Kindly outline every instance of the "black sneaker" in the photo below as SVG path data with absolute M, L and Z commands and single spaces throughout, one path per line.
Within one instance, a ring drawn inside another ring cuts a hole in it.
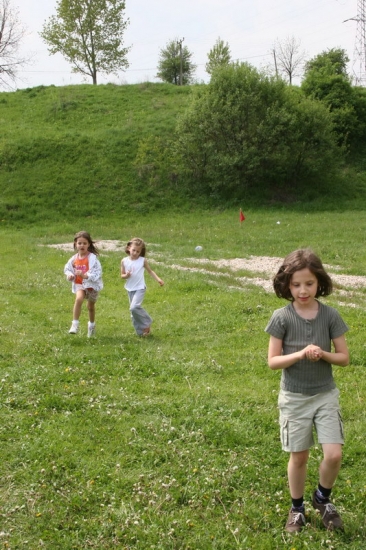
M 320 512 L 322 521 L 324 526 L 329 530 L 343 530 L 343 524 L 342 520 L 335 507 L 331 502 L 319 503 L 316 498 L 316 490 L 313 495 L 312 504 L 314 508 Z
M 288 519 L 285 528 L 287 532 L 292 533 L 296 532 L 300 532 L 301 530 L 305 525 L 305 517 L 303 513 L 297 510 L 293 510 L 292 507 L 289 512 Z

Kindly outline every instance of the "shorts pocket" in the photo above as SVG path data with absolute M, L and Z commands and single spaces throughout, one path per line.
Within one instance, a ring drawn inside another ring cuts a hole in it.
M 283 447 L 287 447 L 289 442 L 289 422 L 287 418 L 281 420 L 280 430 L 280 434 L 281 442 Z

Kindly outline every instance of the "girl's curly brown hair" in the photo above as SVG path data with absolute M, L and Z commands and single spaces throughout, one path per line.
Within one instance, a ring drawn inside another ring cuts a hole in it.
M 299 249 L 290 253 L 284 260 L 273 280 L 273 287 L 277 296 L 293 302 L 293 298 L 290 290 L 290 286 L 292 275 L 296 272 L 303 269 L 308 268 L 317 279 L 318 285 L 317 292 L 315 297 L 330 295 L 333 289 L 332 281 L 330 277 L 326 272 L 320 259 L 311 249 Z

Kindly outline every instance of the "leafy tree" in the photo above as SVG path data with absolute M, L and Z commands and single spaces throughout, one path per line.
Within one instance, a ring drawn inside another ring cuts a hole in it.
M 182 42 L 176 39 L 170 41 L 160 52 L 160 58 L 158 64 L 158 70 L 157 77 L 165 82 L 179 85 L 181 77 L 182 75 L 182 84 L 185 85 L 192 83 L 194 74 L 196 67 L 191 60 L 193 54 L 188 50 L 187 46 L 182 46 Z
M 242 197 L 243 193 L 250 190 L 261 195 L 268 192 L 273 195 L 277 189 L 285 189 L 287 193 L 293 193 L 303 185 L 308 186 L 315 182 L 317 186 L 330 175 L 340 156 L 335 140 L 331 118 L 326 107 L 303 96 L 297 89 L 290 88 L 281 80 L 270 78 L 249 65 L 234 63 L 213 73 L 210 83 L 197 91 L 189 108 L 178 124 L 176 146 L 181 158 L 181 163 L 187 183 L 194 189 L 206 193 L 213 193 L 223 198 Z
M 57 15 L 52 17 L 46 22 L 40 35 L 48 45 L 51 54 L 61 53 L 73 66 L 73 72 L 92 77 L 93 84 L 97 84 L 97 73 L 115 73 L 128 67 L 127 55 L 129 48 L 123 48 L 123 35 L 129 20 L 124 20 L 125 0 L 58 0 L 57 5 Z
M 366 91 L 364 87 L 357 86 L 353 88 L 353 105 L 357 118 L 357 126 L 355 127 L 351 137 L 354 149 L 364 149 L 364 145 L 366 142 Z
M 26 32 L 25 28 L 21 23 L 19 17 L 19 12 L 11 6 L 10 0 L 0 0 L 0 85 L 7 87 L 11 87 L 10 82 L 15 83 L 17 79 L 17 74 L 20 68 L 29 62 L 31 57 L 23 57 L 19 55 L 18 51 L 22 40 Z
M 208 54 L 208 61 L 205 67 L 207 73 L 211 75 L 216 68 L 227 65 L 231 62 L 231 57 L 230 48 L 228 43 L 225 44 L 223 40 L 219 37 L 213 47 Z
M 305 78 L 312 72 L 316 72 L 331 75 L 338 75 L 343 76 L 346 80 L 350 80 L 347 71 L 347 64 L 349 59 L 345 50 L 340 48 L 333 48 L 324 51 L 305 63 Z
M 352 86 L 350 77 L 347 72 L 347 64 L 349 59 L 344 49 L 330 49 L 318 55 L 306 63 L 305 72 L 305 76 L 301 86 L 306 96 L 320 100 L 327 105 L 332 115 L 339 142 L 342 143 L 352 140 L 357 133 L 358 119 L 354 104 L 355 104 L 355 92 Z
M 305 52 L 300 50 L 301 42 L 297 41 L 295 37 L 291 36 L 282 41 L 277 40 L 274 46 L 273 50 L 276 66 L 276 74 L 281 73 L 285 75 L 290 85 L 292 84 L 293 78 L 300 75 L 305 59 Z

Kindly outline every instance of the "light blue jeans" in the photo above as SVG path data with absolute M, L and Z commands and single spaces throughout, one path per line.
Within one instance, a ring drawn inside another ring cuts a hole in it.
M 142 306 L 142 304 L 146 290 L 145 288 L 140 290 L 132 291 L 127 291 L 130 305 L 130 310 L 132 322 L 135 330 L 138 335 L 142 335 L 144 330 L 150 326 L 152 322 L 152 318 L 150 316 Z

